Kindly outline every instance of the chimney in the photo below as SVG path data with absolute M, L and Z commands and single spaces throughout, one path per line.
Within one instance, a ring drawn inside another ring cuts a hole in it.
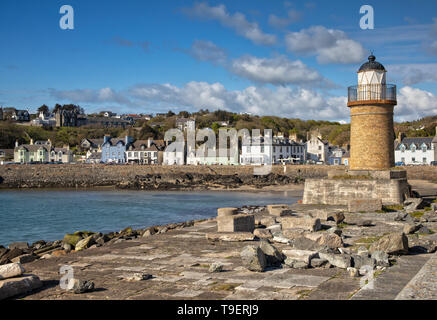
M 49 145 L 51 146 L 52 144 L 51 139 L 49 139 L 47 140 Z
M 30 145 L 33 145 L 34 143 L 32 137 L 30 140 Z
M 17 139 L 15 142 L 15 147 L 18 147 L 19 145 L 19 143 Z
M 108 142 L 111 138 L 109 135 L 105 135 L 104 138 L 103 144 L 104 143 Z
M 147 145 L 149 149 L 150 148 L 153 141 L 152 138 L 149 137 L 147 141 Z
M 397 139 L 399 143 L 403 141 L 402 140 L 405 138 L 405 134 L 403 132 L 399 132 L 398 135 L 398 139 Z

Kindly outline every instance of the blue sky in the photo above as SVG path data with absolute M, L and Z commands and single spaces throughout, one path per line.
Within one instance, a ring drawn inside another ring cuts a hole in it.
M 195 111 L 201 108 L 216 109 L 310 119 L 349 120 L 346 105 L 346 87 L 356 84 L 356 71 L 372 51 L 388 71 L 388 81 L 398 85 L 398 105 L 395 114 L 397 120 L 410 120 L 437 113 L 437 2 L 430 0 L 402 1 L 315 1 L 268 1 L 264 0 L 216 1 L 149 1 L 71 0 L 65 1 L 39 0 L 1 0 L 0 5 L 0 105 L 34 110 L 44 103 L 51 107 L 56 103 L 77 103 L 88 112 L 110 109 L 119 113 L 129 112 L 148 113 L 188 110 Z M 370 5 L 374 8 L 375 30 L 361 30 L 359 23 L 362 16 L 359 12 L 361 5 Z M 61 30 L 59 8 L 66 3 L 74 8 L 74 30 Z

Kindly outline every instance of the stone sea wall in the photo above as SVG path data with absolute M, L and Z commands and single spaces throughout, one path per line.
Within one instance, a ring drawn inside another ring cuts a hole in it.
M 0 166 L 0 188 L 83 188 L 113 186 L 124 188 L 161 190 L 182 189 L 234 188 L 242 186 L 249 186 L 258 187 L 296 183 L 301 183 L 308 178 L 322 178 L 327 176 L 328 170 L 333 169 L 333 166 L 309 165 L 287 165 L 284 173 L 284 166 L 272 166 L 272 173 L 266 176 L 253 176 L 254 167 L 250 166 L 160 166 L 152 165 L 148 166 L 132 165 L 72 164 L 70 165 L 6 165 Z M 409 179 L 420 179 L 437 181 L 437 167 L 406 167 Z

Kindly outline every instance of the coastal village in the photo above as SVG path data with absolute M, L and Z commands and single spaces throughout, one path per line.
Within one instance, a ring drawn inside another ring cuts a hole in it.
M 271 164 L 275 165 L 298 164 L 349 165 L 350 142 L 346 141 L 343 145 L 336 145 L 330 142 L 317 127 L 309 130 L 305 136 L 298 135 L 295 130 L 285 133 L 277 131 L 271 140 L 271 145 L 264 146 L 263 137 L 252 137 L 251 145 L 246 145 L 239 141 L 237 153 L 231 157 L 219 157 L 217 149 L 212 150 L 217 156 L 211 156 L 206 152 L 199 156 L 198 151 L 190 149 L 185 141 L 181 147 L 181 151 L 165 151 L 172 142 L 154 138 L 140 139 L 128 135 L 117 137 L 106 134 L 99 138 L 84 137 L 77 145 L 62 144 L 57 146 L 49 139 L 38 140 L 27 133 L 28 144 L 15 141 L 14 149 L 4 148 L 0 150 L 0 164 L 77 163 L 112 164 L 169 165 L 254 165 Z M 103 111 L 97 116 L 86 116 L 79 113 L 80 108 L 56 105 L 54 114 L 48 113 L 46 105 L 38 114 L 32 115 L 33 121 L 28 111 L 9 108 L 0 108 L 0 126 L 2 122 L 14 125 L 39 127 L 49 132 L 61 128 L 74 128 L 83 127 L 105 129 L 112 128 L 129 129 L 137 131 L 143 129 L 134 125 L 138 123 L 153 122 L 154 116 L 149 114 L 135 114 L 118 116 L 111 111 Z M 437 135 L 408 137 L 404 132 L 399 132 L 394 142 L 395 165 L 437 165 Z M 188 130 L 201 130 L 195 117 L 173 117 L 174 126 L 186 135 Z M 212 128 L 202 126 L 202 129 L 209 130 L 218 136 L 217 128 L 228 130 L 234 129 L 228 121 L 217 121 Z M 154 118 L 165 119 L 170 113 L 157 114 Z M 419 126 L 412 131 L 425 132 L 423 126 Z M 432 130 L 433 122 L 427 125 Z M 436 119 L 433 127 L 437 127 Z
M 358 86 L 349 87 L 350 133 L 350 147 L 344 150 L 339 146 L 332 146 L 318 134 L 312 135 L 304 142 L 293 136 L 276 133 L 271 149 L 261 143 L 256 150 L 242 144 L 238 160 L 227 158 L 223 164 L 214 159 L 193 158 L 188 149 L 180 156 L 166 154 L 165 146 L 172 145 L 170 141 L 150 139 L 137 141 L 130 135 L 120 138 L 105 136 L 100 140 L 85 139 L 81 142 L 89 154 L 85 160 L 96 159 L 96 163 L 139 164 L 138 168 L 157 168 L 168 171 L 188 164 L 176 179 L 173 175 L 163 186 L 180 185 L 192 188 L 201 181 L 205 184 L 215 179 L 211 184 L 230 190 L 249 175 L 254 177 L 252 172 L 243 173 L 246 164 L 284 164 L 285 171 L 276 170 L 267 176 L 252 178 L 254 186 L 281 186 L 304 197 L 296 203 L 217 208 L 216 216 L 198 221 L 187 221 L 136 229 L 128 227 L 118 232 L 80 231 L 65 234 L 64 238 L 55 241 L 15 242 L 0 248 L 0 299 L 15 297 L 26 299 L 192 299 L 266 300 L 285 299 L 291 300 L 332 299 L 358 300 L 415 299 L 436 299 L 437 201 L 435 174 L 436 137 L 405 138 L 401 133 L 394 144 L 393 110 L 397 104 L 396 87 L 385 83 L 385 68 L 372 54 L 359 70 Z M 71 147 L 54 147 L 50 141 L 34 140 L 29 144 L 17 144 L 14 150 L 14 162 L 31 165 L 10 164 L 0 167 L 1 185 L 14 185 L 14 173 L 22 187 L 32 187 L 33 177 L 43 183 L 40 188 L 59 174 L 50 163 L 72 163 Z M 165 172 L 131 176 L 123 174 L 116 188 L 146 189 L 165 178 Z M 60 265 L 75 269 L 74 277 L 59 281 Z M 177 122 L 181 131 L 196 127 L 195 119 L 183 118 Z M 77 185 L 81 177 L 70 171 L 63 174 Z M 128 170 L 135 167 L 123 166 L 98 166 L 108 170 Z M 395 167 L 396 153 L 402 163 Z M 200 169 L 210 169 L 210 173 L 202 173 Z M 325 164 L 345 166 L 331 168 Z M 67 170 L 75 166 L 64 164 Z M 30 168 L 38 172 L 29 175 Z M 293 179 L 296 172 L 301 179 Z M 424 166 L 413 166 L 418 162 Z

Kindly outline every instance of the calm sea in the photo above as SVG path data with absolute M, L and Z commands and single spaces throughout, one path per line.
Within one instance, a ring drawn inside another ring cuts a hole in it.
M 11 191 L 0 191 L 0 244 L 5 246 L 14 241 L 26 241 L 30 243 L 39 240 L 53 240 L 62 239 L 65 233 L 69 233 L 80 230 L 103 232 L 119 231 L 126 227 L 139 228 L 176 222 L 213 217 L 218 207 L 240 207 L 244 205 L 262 205 L 278 203 L 294 203 L 298 200 L 285 192 L 258 192 L 254 193 L 229 191 L 181 192 L 155 192 L 108 190 L 97 191 L 55 190 L 27 190 Z

